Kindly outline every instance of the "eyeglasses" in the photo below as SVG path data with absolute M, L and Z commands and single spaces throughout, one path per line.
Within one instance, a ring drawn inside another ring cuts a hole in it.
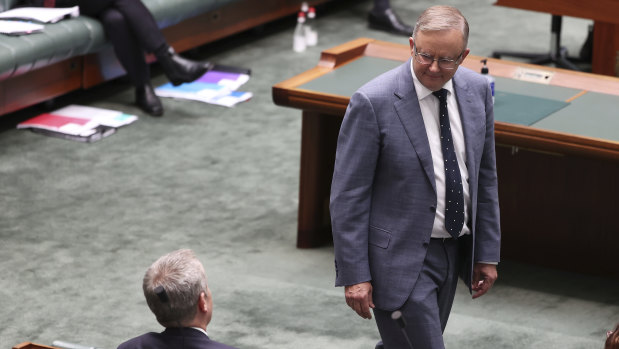
M 416 48 L 416 45 L 413 45 L 414 51 L 415 60 L 419 63 L 423 65 L 431 65 L 435 61 L 437 61 L 438 65 L 441 69 L 445 69 L 449 70 L 454 69 L 459 65 L 459 61 L 463 54 L 464 50 L 461 53 L 456 59 L 452 59 L 444 58 L 436 59 L 429 54 L 419 53 Z

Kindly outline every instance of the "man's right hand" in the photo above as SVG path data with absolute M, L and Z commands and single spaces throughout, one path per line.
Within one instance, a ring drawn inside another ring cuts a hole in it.
M 367 319 L 371 319 L 372 317 L 370 309 L 375 307 L 372 300 L 372 286 L 370 282 L 364 282 L 357 284 L 353 285 L 345 286 L 345 292 L 346 302 L 357 314 L 363 318 Z

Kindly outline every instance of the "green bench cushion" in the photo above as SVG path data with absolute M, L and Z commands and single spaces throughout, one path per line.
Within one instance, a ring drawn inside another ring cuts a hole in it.
M 0 35 L 0 79 L 5 79 L 12 76 L 20 75 L 26 72 L 76 56 L 96 52 L 106 45 L 105 33 L 100 22 L 87 16 L 81 16 L 74 19 L 64 20 L 54 24 L 46 24 L 44 32 L 30 35 L 18 36 L 12 36 Z M 176 24 L 186 19 L 211 10 L 222 4 L 238 0 L 143 0 L 157 21 L 160 28 Z M 16 0 L 2 0 L 1 6 L 11 6 Z

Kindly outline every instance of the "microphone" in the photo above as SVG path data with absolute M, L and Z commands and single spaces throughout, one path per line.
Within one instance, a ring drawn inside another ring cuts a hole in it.
M 403 316 L 402 315 L 401 311 L 397 310 L 393 312 L 392 311 L 391 317 L 401 329 L 403 334 L 410 349 L 413 349 L 413 346 L 409 338 L 405 328 L 406 326 L 406 322 Z
M 101 349 L 91 346 L 86 346 L 67 342 L 58 340 L 55 340 L 52 342 L 52 346 L 63 349 Z

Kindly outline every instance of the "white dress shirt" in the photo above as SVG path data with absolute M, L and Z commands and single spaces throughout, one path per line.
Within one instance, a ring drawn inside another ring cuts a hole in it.
M 413 69 L 411 59 L 411 72 L 416 90 L 433 161 L 433 165 L 437 195 L 437 205 L 434 223 L 432 231 L 432 238 L 447 238 L 451 237 L 445 227 L 445 180 L 443 155 L 441 148 L 439 118 L 439 101 L 437 97 L 432 95 L 432 91 L 422 85 L 416 76 Z M 460 236 L 466 234 L 470 234 L 470 230 L 466 223 L 469 221 L 470 212 L 470 200 L 468 180 L 468 173 L 466 165 L 466 151 L 463 130 L 457 102 L 454 91 L 452 80 L 450 80 L 442 87 L 448 91 L 447 98 L 448 112 L 454 148 L 459 167 L 463 185 L 464 205 L 464 223 Z
M 208 336 L 207 332 L 203 329 L 198 327 L 190 327 L 197 330 L 203 333 Z

